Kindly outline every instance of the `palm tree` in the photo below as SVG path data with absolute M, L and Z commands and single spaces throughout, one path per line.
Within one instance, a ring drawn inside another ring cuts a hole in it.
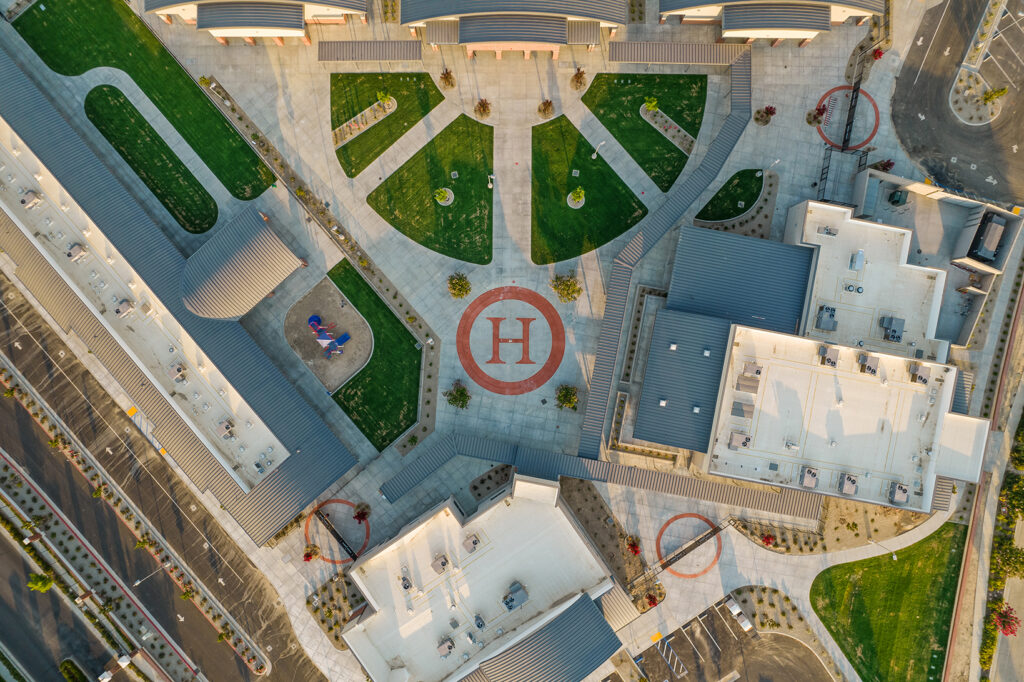
M 53 579 L 49 575 L 32 573 L 29 576 L 27 583 L 28 588 L 31 590 L 43 593 L 47 592 L 53 585 Z

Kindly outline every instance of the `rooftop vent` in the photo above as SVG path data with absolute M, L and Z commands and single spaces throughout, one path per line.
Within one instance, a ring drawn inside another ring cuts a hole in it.
M 678 350 L 677 349 L 677 344 L 675 343 L 671 343 L 669 346 L 669 350 L 672 351 Z
M 709 358 L 711 357 L 711 352 L 710 348 L 705 347 L 703 351 L 703 356 Z
M 667 406 L 667 400 L 665 399 L 660 399 L 659 401 L 659 405 L 660 407 L 664 407 Z
M 698 405 L 693 405 L 692 411 L 695 415 L 700 413 L 700 406 Z

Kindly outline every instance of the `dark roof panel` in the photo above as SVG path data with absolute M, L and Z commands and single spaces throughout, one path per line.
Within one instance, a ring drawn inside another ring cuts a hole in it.
M 531 15 L 487 15 L 465 17 L 459 20 L 459 44 L 474 43 L 517 42 L 567 44 L 567 20 L 563 18 Z
M 418 40 L 383 40 L 363 41 L 342 40 L 338 41 L 318 41 L 318 61 L 413 61 L 421 59 L 422 42 Z
M 727 5 L 723 9 L 722 30 L 756 30 L 767 29 L 829 31 L 831 27 L 831 11 L 828 5 L 814 5 L 794 3 L 774 3 L 770 4 L 749 4 Z
M 663 13 L 670 12 L 675 12 L 703 7 L 723 5 L 727 8 L 740 5 L 773 4 L 770 0 L 660 0 L 659 11 Z M 885 0 L 804 0 L 803 4 L 811 6 L 816 5 L 829 8 L 833 5 L 866 11 L 875 14 L 881 14 L 885 8 Z
M 628 16 L 628 0 L 401 0 L 401 14 L 400 23 L 407 24 L 445 17 L 491 14 L 540 14 L 571 18 L 591 19 L 620 25 L 626 23 Z
M 809 284 L 814 250 L 805 246 L 788 244 L 721 232 L 709 229 L 684 226 L 680 231 L 667 305 L 671 309 L 726 319 L 732 323 L 791 334 L 798 332 Z
M 367 0 L 311 0 L 307 2 L 303 0 L 277 0 L 276 4 L 286 4 L 301 7 L 307 4 L 317 6 L 323 6 L 347 10 L 354 13 L 365 13 L 367 9 Z M 247 4 L 246 0 L 144 0 L 144 11 L 148 13 L 179 6 L 192 5 L 202 6 L 204 4 L 226 4 L 230 3 Z
M 731 324 L 723 319 L 665 309 L 658 312 L 654 326 L 633 433 L 637 439 L 705 453 L 710 440 L 722 374 L 726 359 Z
M 305 29 L 304 10 L 302 4 L 251 2 L 212 2 L 198 5 L 197 12 L 196 28 L 202 30 L 244 28 L 264 28 L 301 30 Z

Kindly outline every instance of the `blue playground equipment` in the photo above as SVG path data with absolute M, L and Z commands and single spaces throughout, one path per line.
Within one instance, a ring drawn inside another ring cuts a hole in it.
M 339 355 L 343 353 L 342 346 L 350 340 L 350 334 L 345 333 L 336 339 L 330 332 L 336 325 L 323 326 L 321 317 L 317 315 L 311 315 L 307 321 L 308 325 L 313 332 L 317 340 L 324 352 L 324 356 L 329 358 L 333 355 Z

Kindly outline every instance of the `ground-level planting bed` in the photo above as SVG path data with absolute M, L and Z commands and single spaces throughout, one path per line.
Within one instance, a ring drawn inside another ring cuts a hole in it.
M 720 221 L 729 220 L 741 215 L 754 207 L 761 193 L 763 186 L 763 172 L 759 169 L 745 169 L 739 171 L 730 177 L 700 211 L 695 218 L 700 220 L 711 221 Z
M 330 278 L 367 321 L 373 333 L 373 352 L 368 364 L 334 394 L 333 398 L 374 446 L 380 452 L 416 423 L 421 360 L 421 351 L 416 348 L 417 341 L 349 261 L 344 259 L 327 274 Z
M 649 96 L 657 99 L 657 107 L 693 138 L 698 136 L 705 110 L 708 77 L 703 75 L 652 74 L 597 74 L 582 99 L 584 103 L 662 191 L 668 191 L 684 167 L 689 156 L 642 117 L 640 110 Z
M 600 155 L 592 159 L 594 149 L 564 115 L 532 128 L 532 206 L 531 257 L 535 264 L 546 264 L 573 258 L 597 248 L 623 233 L 646 215 L 647 209 Z M 584 205 L 577 210 L 567 204 L 568 194 L 578 187 L 585 189 Z M 573 176 L 574 169 L 579 171 L 578 176 Z
M 216 223 L 218 212 L 216 202 L 166 143 L 120 90 L 112 86 L 98 86 L 89 92 L 85 99 L 84 107 L 87 117 L 134 171 L 180 225 L 189 232 L 200 233 L 206 232 Z
M 13 26 L 52 70 L 67 76 L 79 75 L 93 68 L 105 66 L 121 69 L 127 73 L 195 151 L 233 196 L 245 200 L 257 197 L 274 182 L 272 173 L 129 6 L 119 0 L 61 0 L 57 2 L 35 3 L 14 22 Z
M 488 175 L 493 167 L 493 128 L 462 115 L 430 141 L 368 196 L 367 201 L 374 210 L 399 231 L 427 248 L 456 259 L 478 264 L 491 262 L 493 189 L 488 189 Z M 444 207 L 435 200 L 434 193 L 438 188 L 449 188 L 454 194 L 454 202 Z M 452 171 L 458 173 L 458 177 L 451 178 Z
M 427 73 L 339 73 L 331 75 L 331 129 L 335 129 L 375 104 L 382 92 L 395 99 L 397 109 L 341 146 L 337 148 L 337 156 L 346 175 L 354 178 L 445 98 Z
M 924 681 L 941 677 L 967 527 L 959 524 L 946 523 L 930 536 L 907 548 L 897 551 L 896 561 L 887 553 L 877 557 L 831 567 L 815 577 L 810 593 L 813 607 L 862 679 L 886 681 Z

